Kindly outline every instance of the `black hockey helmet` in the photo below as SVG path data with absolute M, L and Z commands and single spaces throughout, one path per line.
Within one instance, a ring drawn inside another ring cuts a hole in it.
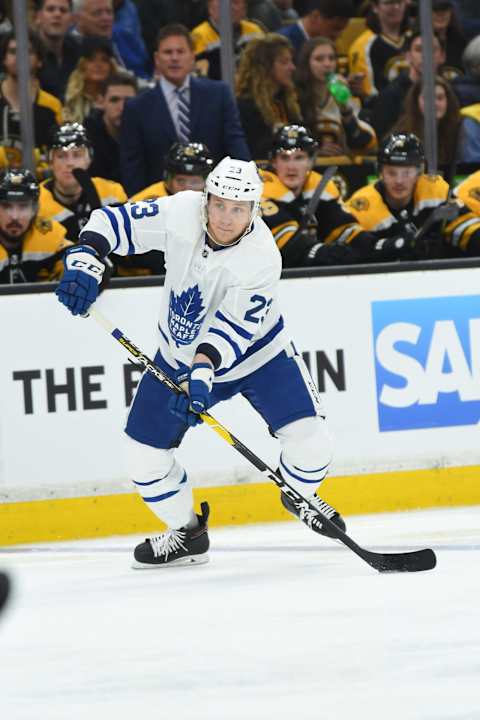
M 60 126 L 55 128 L 52 134 L 49 148 L 50 150 L 63 148 L 64 149 L 70 149 L 76 147 L 87 147 L 91 155 L 93 149 L 88 137 L 85 127 L 79 123 L 75 122 L 73 123 L 65 123 Z
M 318 144 L 314 138 L 304 126 L 296 124 L 281 126 L 275 133 L 269 157 L 273 158 L 278 152 L 286 152 L 294 150 L 301 150 L 307 153 L 310 157 L 314 156 L 318 148 Z
M 176 143 L 172 145 L 165 157 L 165 178 L 176 174 L 197 175 L 206 178 L 213 166 L 213 159 L 206 145 L 202 143 L 192 142 L 187 143 Z
M 34 175 L 27 169 L 9 169 L 3 172 L 0 176 L 0 202 L 22 202 L 30 200 L 35 204 L 38 202 L 39 194 L 39 185 Z
M 402 165 L 415 166 L 419 167 L 423 165 L 425 158 L 423 146 L 417 136 L 411 133 L 396 133 L 388 136 L 381 142 L 378 154 L 378 163 L 379 167 L 385 164 L 390 165 Z

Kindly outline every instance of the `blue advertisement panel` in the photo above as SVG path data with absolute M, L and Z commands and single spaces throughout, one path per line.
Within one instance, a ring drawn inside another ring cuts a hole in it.
M 480 421 L 480 295 L 456 296 L 371 302 L 372 312 L 378 421 L 380 432 L 472 425 Z

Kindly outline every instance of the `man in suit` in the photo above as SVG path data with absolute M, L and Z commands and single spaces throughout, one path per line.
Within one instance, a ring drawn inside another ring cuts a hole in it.
M 238 159 L 249 160 L 250 154 L 240 122 L 238 111 L 231 91 L 225 83 L 191 76 L 195 59 L 192 40 L 187 28 L 179 24 L 172 24 L 161 29 L 158 37 L 157 50 L 154 57 L 156 75 L 158 79 L 156 86 L 126 103 L 123 114 L 120 138 L 122 176 L 125 188 L 130 196 L 162 178 L 164 158 L 172 144 L 176 142 L 201 142 L 208 146 L 215 162 L 227 155 Z

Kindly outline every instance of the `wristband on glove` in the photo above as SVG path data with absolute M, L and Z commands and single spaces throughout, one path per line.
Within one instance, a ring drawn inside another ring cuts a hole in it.
M 197 413 L 203 412 L 210 406 L 210 393 L 213 385 L 214 371 L 210 363 L 195 363 L 192 367 L 190 373 L 189 385 L 190 405 L 191 409 Z

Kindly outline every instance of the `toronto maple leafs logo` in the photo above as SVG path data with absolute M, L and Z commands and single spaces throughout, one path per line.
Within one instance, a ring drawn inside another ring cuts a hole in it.
M 205 310 L 198 284 L 182 292 L 177 297 L 172 290 L 170 293 L 169 314 L 168 321 L 170 333 L 177 346 L 190 344 L 195 340 L 199 333 L 205 315 L 201 316 L 201 313 Z

